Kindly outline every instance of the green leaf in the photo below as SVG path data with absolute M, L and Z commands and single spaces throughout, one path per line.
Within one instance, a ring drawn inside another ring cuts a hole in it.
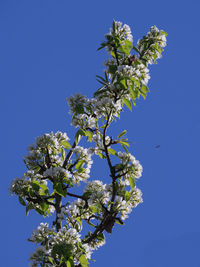
M 121 45 L 119 48 L 120 51 L 128 56 L 129 56 L 131 48 L 132 48 L 132 42 L 131 42 L 127 40 L 125 40 L 125 45 Z
M 115 21 L 114 19 L 112 24 L 113 28 L 113 32 L 115 33 Z
M 115 221 L 115 222 L 120 225 L 124 225 L 124 223 L 123 223 L 118 220 Z
M 51 254 L 53 258 L 57 258 L 57 254 L 60 258 L 63 256 L 64 256 L 65 260 L 70 260 L 68 259 L 72 256 L 72 252 L 73 246 L 71 244 L 62 243 L 54 245 L 54 246 L 52 250 Z
M 129 153 L 126 147 L 122 144 L 121 144 L 124 150 L 128 153 Z
M 115 155 L 116 157 L 117 153 L 114 149 L 110 148 L 108 148 L 109 155 L 110 154 Z
M 115 36 L 114 39 L 116 47 L 117 49 L 122 43 L 121 39 L 117 36 Z M 119 55 L 118 54 L 118 56 L 119 56 Z
M 57 182 L 57 184 L 56 182 L 53 186 L 54 192 L 64 197 L 65 197 L 67 193 L 66 190 L 63 189 L 62 183 Z
M 49 191 L 48 187 L 44 184 L 40 184 L 41 189 L 43 190 L 46 195 L 49 195 Z
M 124 78 L 119 81 L 119 82 L 122 87 L 122 88 L 126 90 L 128 88 L 127 83 L 125 78 Z
M 74 264 L 73 256 L 70 256 L 68 260 L 70 262 L 71 266 L 72 267 L 76 266 Z
M 28 216 L 29 210 L 34 209 L 34 205 L 32 203 L 28 202 L 26 208 L 26 216 Z
M 105 239 L 105 237 L 103 233 L 100 233 L 97 237 L 98 240 L 101 241 Z
M 118 138 L 119 138 L 126 134 L 128 132 L 125 130 L 121 132 L 118 136 Z
M 77 104 L 75 107 L 75 109 L 76 113 L 81 114 L 85 113 L 84 112 L 84 106 L 81 104 Z
M 160 29 L 160 33 L 165 35 L 166 37 L 168 35 L 165 31 L 161 30 Z
M 101 81 L 102 79 L 102 82 L 106 83 L 106 80 L 102 77 L 98 75 L 95 76 L 100 79 Z
M 104 86 L 107 84 L 103 82 L 98 79 L 96 79 L 98 82 Z
M 85 162 L 84 160 L 79 160 L 77 164 L 75 166 L 76 170 L 77 169 L 83 168 L 82 167 Z
M 112 52 L 111 50 L 110 55 L 114 58 L 116 58 L 116 56 L 113 50 Z
M 54 262 L 52 258 L 50 257 L 48 257 L 49 262 L 54 265 Z
M 80 219 L 79 221 L 76 219 L 75 218 L 76 222 L 74 226 L 78 233 L 79 232 L 82 230 L 82 222 Z
M 65 149 L 70 149 L 71 147 L 70 143 L 68 141 L 64 141 L 61 143 Z
M 142 86 L 139 90 L 141 95 L 142 95 L 145 100 L 147 93 L 148 91 L 149 93 L 149 90 L 147 86 L 143 85 Z
M 101 46 L 96 50 L 98 51 L 102 49 L 106 46 L 107 46 L 107 43 L 101 43 Z
M 39 208 L 35 208 L 36 212 L 39 214 L 44 216 L 44 212 L 40 209 Z
M 136 90 L 131 87 L 129 87 L 130 94 L 131 98 L 133 101 L 134 102 L 136 98 L 140 97 L 139 96 L 139 94 L 138 90 Z
M 26 202 L 24 200 L 20 195 L 19 197 L 19 201 L 21 205 L 26 206 Z
M 103 159 L 106 157 L 101 153 L 99 152 L 97 153 L 100 158 Z
M 77 222 L 76 226 L 77 224 L 77 229 L 76 229 L 79 233 L 82 229 L 82 219 L 80 217 L 76 217 L 75 219 Z
M 42 202 L 41 201 L 40 206 L 43 212 L 46 212 L 49 207 L 49 206 L 46 202 Z
M 88 263 L 87 259 L 83 253 L 79 258 L 79 260 L 81 264 L 82 267 L 87 267 L 89 263 Z
M 125 197 L 126 201 L 129 201 L 131 196 L 132 195 L 128 192 L 130 191 L 125 191 Z
M 40 188 L 40 183 L 38 181 L 35 181 L 31 182 L 31 185 L 34 191 L 38 192 Z
M 116 171 L 117 171 L 117 172 L 122 170 L 124 167 L 124 165 L 120 163 L 118 164 L 117 164 L 114 166 Z
M 109 65 L 109 67 L 107 68 L 109 68 L 108 72 L 112 73 L 110 74 L 115 74 L 115 73 L 117 70 L 117 66 L 115 65 Z
M 128 142 L 120 140 L 119 143 L 122 145 L 128 146 L 129 147 L 130 146 Z
M 102 46 L 98 48 L 97 51 L 98 51 L 104 48 L 104 46 Z
M 137 49 L 138 48 L 133 46 L 132 49 L 135 50 L 139 55 L 140 53 L 141 52 Z
M 71 263 L 68 259 L 66 262 L 67 267 L 71 267 Z
M 82 136 L 85 136 L 85 131 L 84 131 L 81 129 L 79 129 L 76 134 L 75 137 L 75 143 L 78 144 Z
M 126 106 L 132 111 L 132 105 L 130 101 L 128 99 L 124 98 L 123 97 L 123 101 Z
M 102 94 L 108 91 L 108 89 L 101 89 L 105 87 L 106 86 L 103 86 L 99 88 L 94 94 L 94 96 L 99 96 L 97 95 Z
M 92 142 L 93 134 L 91 131 L 85 131 L 85 136 L 87 136 L 89 141 Z
M 90 205 L 89 210 L 93 212 L 91 213 L 96 213 L 98 210 L 99 209 L 95 206 L 91 206 Z
M 132 190 L 135 186 L 135 179 L 132 175 L 130 178 L 129 176 L 129 182 Z
M 93 227 L 96 227 L 94 224 L 89 221 L 87 221 L 88 224 Z
M 131 49 L 133 46 L 132 42 L 128 40 L 125 40 L 125 43 L 128 48 Z
M 87 199 L 89 199 L 92 193 L 87 191 L 88 192 L 84 192 L 83 197 Z

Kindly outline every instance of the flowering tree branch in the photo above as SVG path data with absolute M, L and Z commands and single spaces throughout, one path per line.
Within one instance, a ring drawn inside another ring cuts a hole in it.
M 10 187 L 11 193 L 17 195 L 21 204 L 26 207 L 26 214 L 33 210 L 45 217 L 55 214 L 51 227 L 48 223 L 41 223 L 28 240 L 38 245 L 35 251 L 30 258 L 32 267 L 55 267 L 59 266 L 66 267 L 87 267 L 91 258 L 93 251 L 105 243 L 104 231 L 111 233 L 116 222 L 122 225 L 128 215 L 142 200 L 142 193 L 136 186 L 136 180 L 142 176 L 142 167 L 139 161 L 128 151 L 129 145 L 125 129 L 115 137 L 108 135 L 108 129 L 114 121 L 118 120 L 125 104 L 130 110 L 141 95 L 144 99 L 149 91 L 147 84 L 150 77 L 148 68 L 149 64 L 153 64 L 159 58 L 166 44 L 166 32 L 158 30 L 155 26 L 151 28 L 149 33 L 137 42 L 137 46 L 133 46 L 133 39 L 130 27 L 114 20 L 112 27 L 98 50 L 106 48 L 110 56 L 105 63 L 106 69 L 103 77 L 97 75 L 97 80 L 102 86 L 94 93 L 94 97 L 90 99 L 80 94 L 69 97 L 68 102 L 72 116 L 72 125 L 78 128 L 75 138 L 71 146 L 67 134 L 61 132 L 46 134 L 37 138 L 35 143 L 28 148 L 28 155 L 23 159 L 28 169 L 22 178 L 15 178 Z M 109 168 L 108 185 L 99 180 L 87 181 L 93 161 L 91 159 L 96 156 L 100 157 Z M 81 196 L 72 191 L 74 187 L 79 186 L 82 182 L 87 182 L 82 194 Z M 82 137 L 87 139 L 89 148 L 85 148 L 78 145 Z M 85 236 L 81 236 L 82 229 L 87 224 L 92 228 Z M 119 144 L 125 152 L 117 151 L 112 147 L 119 148 Z

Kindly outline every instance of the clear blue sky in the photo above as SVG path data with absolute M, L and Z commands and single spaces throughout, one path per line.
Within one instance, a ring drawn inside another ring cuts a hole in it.
M 65 98 L 78 91 L 90 97 L 97 88 L 95 75 L 103 72 L 102 62 L 107 56 L 105 52 L 96 50 L 114 19 L 119 20 L 131 26 L 135 41 L 148 32 L 150 26 L 154 25 L 168 32 L 168 44 L 160 63 L 151 67 L 150 93 L 145 101 L 139 101 L 132 113 L 127 111 L 122 114 L 120 121 L 114 128 L 118 131 L 128 128 L 128 137 L 134 142 L 131 151 L 141 162 L 144 168 L 143 176 L 138 183 L 144 194 L 144 203 L 138 206 L 126 222 L 126 226 L 115 226 L 112 236 L 107 236 L 107 244 L 92 255 L 98 261 L 90 265 L 95 267 L 106 266 L 161 267 L 200 267 L 200 215 L 199 211 L 200 195 L 199 153 L 200 149 L 200 115 L 199 102 L 200 96 L 199 75 L 199 45 L 200 41 L 199 28 L 199 18 L 200 2 L 196 0 L 187 1 L 161 0 L 125 1 L 111 0 L 92 1 L 42 0 L 0 0 L 0 80 L 1 154 L 1 184 L 0 188 L 1 206 L 1 267 L 27 267 L 29 254 L 34 249 L 27 239 L 42 219 L 33 213 L 26 217 L 24 208 L 17 202 L 17 198 L 9 196 L 8 187 L 13 178 L 22 176 L 25 170 L 22 159 L 28 145 L 34 142 L 35 137 L 50 131 L 65 130 L 72 139 L 74 131 L 69 124 L 71 120 Z M 100 179 L 103 174 L 100 162 L 92 173 L 92 178 Z M 160 149 L 154 148 L 159 144 Z

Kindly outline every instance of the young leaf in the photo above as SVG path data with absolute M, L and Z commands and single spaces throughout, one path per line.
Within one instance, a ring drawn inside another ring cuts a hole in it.
M 128 154 L 129 153 L 126 147 L 122 144 L 121 144 L 123 148 L 127 153 Z
M 87 136 L 89 141 L 92 142 L 93 134 L 91 131 L 85 131 L 85 136 Z
M 49 262 L 52 264 L 54 264 L 54 262 L 52 258 L 50 257 L 48 257 Z
M 128 132 L 125 130 L 121 132 L 118 136 L 118 138 L 119 138 L 126 134 Z
M 29 212 L 29 210 L 34 209 L 34 205 L 32 203 L 28 202 L 26 208 L 26 216 L 28 216 Z
M 105 237 L 103 233 L 100 233 L 97 237 L 98 240 L 101 241 L 105 239 Z
M 63 189 L 62 183 L 57 182 L 57 184 L 56 182 L 53 186 L 54 192 L 64 197 L 65 197 L 67 193 L 66 190 Z
M 87 267 L 89 263 L 88 263 L 87 259 L 83 253 L 79 258 L 79 260 L 81 264 L 82 267 Z
M 132 105 L 130 101 L 128 99 L 124 98 L 123 99 L 124 104 L 129 108 L 129 110 L 133 111 L 132 110 Z
M 116 156 L 117 154 L 117 153 L 114 149 L 110 148 L 108 148 L 108 152 L 111 154 Z
M 130 178 L 129 176 L 129 182 L 132 190 L 135 186 L 135 179 L 132 175 Z
M 101 153 L 99 152 L 97 153 L 100 158 L 103 159 L 106 157 Z
M 21 205 L 26 206 L 26 202 L 24 200 L 20 195 L 19 197 L 19 201 Z
M 70 149 L 71 147 L 70 143 L 68 141 L 64 141 L 61 143 L 65 149 Z
M 134 47 L 133 45 L 132 49 L 135 50 L 139 55 L 140 53 L 140 52 L 137 47 Z
M 125 198 L 127 202 L 129 200 L 131 196 L 132 195 L 128 192 L 130 191 L 125 191 Z M 130 182 L 130 181 L 129 180 L 129 182 Z
M 49 205 L 45 202 L 41 202 L 40 205 L 42 211 L 45 212 L 46 212 L 49 207 Z
M 136 98 L 139 96 L 138 91 L 134 89 L 130 86 L 129 89 L 131 98 L 134 104 Z
M 94 213 L 96 213 L 98 210 L 99 209 L 95 206 L 90 206 L 89 209 L 91 211 Z
M 82 167 L 85 162 L 85 161 L 80 159 L 76 165 L 75 166 L 76 169 L 82 168 Z
M 116 220 L 115 222 L 120 225 L 124 225 L 124 223 L 120 222 L 122 221 Z
M 46 195 L 49 195 L 49 191 L 48 187 L 44 184 L 40 184 L 40 186 L 43 191 Z
M 81 129 L 79 129 L 76 134 L 75 137 L 75 143 L 78 144 L 82 136 L 85 136 L 85 132 Z
M 101 81 L 102 79 L 102 82 L 106 83 L 106 80 L 102 77 L 98 75 L 95 76 L 100 79 Z
M 122 145 L 128 146 L 129 147 L 130 146 L 128 142 L 120 140 L 119 143 Z
M 75 219 L 80 225 L 82 228 L 82 219 L 80 217 L 76 217 Z
M 38 192 L 40 188 L 40 183 L 37 181 L 33 181 L 32 183 L 31 181 L 31 185 L 33 189 L 33 190 Z
M 90 226 L 95 227 L 95 225 L 89 221 L 86 222 L 90 225 Z

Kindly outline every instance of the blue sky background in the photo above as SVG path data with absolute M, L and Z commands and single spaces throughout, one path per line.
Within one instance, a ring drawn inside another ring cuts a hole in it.
M 111 24 L 113 19 L 121 21 L 131 26 L 135 42 L 146 33 L 153 24 L 168 32 L 168 44 L 160 63 L 151 67 L 151 78 L 149 85 L 151 91 L 146 100 L 139 101 L 132 113 L 127 110 L 121 114 L 121 120 L 112 128 L 118 132 L 127 128 L 129 139 L 134 142 L 131 151 L 142 164 L 144 168 L 143 176 L 137 186 L 143 190 L 144 203 L 137 207 L 126 222 L 126 226 L 115 226 L 112 236 L 107 236 L 107 244 L 92 255 L 96 262 L 90 265 L 95 267 L 106 266 L 161 267 L 200 267 L 200 215 L 199 211 L 200 195 L 199 153 L 200 149 L 199 70 L 199 16 L 200 4 L 198 0 L 185 1 L 159 0 L 128 1 L 108 0 L 95 1 L 39 0 L 0 0 L 0 71 L 1 165 L 1 184 L 0 188 L 1 206 L 1 267 L 27 267 L 29 254 L 35 248 L 26 240 L 43 219 L 33 213 L 26 217 L 24 208 L 18 203 L 17 198 L 9 196 L 8 187 L 13 178 L 22 176 L 25 170 L 22 159 L 29 144 L 33 143 L 36 136 L 52 131 L 66 131 L 72 139 L 75 131 L 70 125 L 71 120 L 65 98 L 74 93 L 81 92 L 90 97 L 98 86 L 94 75 L 103 73 L 103 61 L 107 56 L 105 51 L 96 52 Z M 99 161 L 92 173 L 92 178 L 99 179 L 106 176 Z M 154 148 L 159 144 L 160 149 Z

